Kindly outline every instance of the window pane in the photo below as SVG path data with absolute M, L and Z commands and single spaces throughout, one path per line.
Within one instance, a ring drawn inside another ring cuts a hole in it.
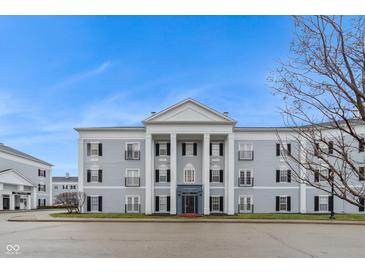
M 194 151 L 192 150 L 194 150 L 194 146 L 193 143 L 186 143 L 186 155 L 188 156 L 192 156 Z
M 212 156 L 219 156 L 220 154 L 220 148 L 219 144 L 212 144 Z

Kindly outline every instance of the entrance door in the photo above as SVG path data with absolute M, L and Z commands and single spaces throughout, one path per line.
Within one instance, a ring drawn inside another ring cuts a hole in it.
M 3 210 L 9 210 L 10 208 L 10 200 L 9 196 L 5 196 L 4 194 L 3 199 Z
M 197 202 L 196 195 L 186 195 L 183 200 L 184 204 L 183 206 L 184 210 L 184 213 L 188 214 L 197 213 L 196 208 Z

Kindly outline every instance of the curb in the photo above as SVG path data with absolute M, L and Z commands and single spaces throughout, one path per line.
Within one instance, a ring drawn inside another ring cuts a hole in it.
M 347 221 L 317 221 L 295 220 L 283 220 L 249 219 L 237 220 L 233 219 L 229 220 L 230 219 L 202 220 L 197 220 L 183 219 L 179 220 L 171 219 L 167 219 L 163 220 L 159 219 L 109 219 L 17 219 L 17 216 L 12 218 L 8 219 L 8 222 L 39 222 L 43 223 L 48 222 L 54 223 L 58 222 L 63 223 L 218 223 L 241 224 L 309 224 L 332 225 L 354 225 L 365 226 L 365 222 Z

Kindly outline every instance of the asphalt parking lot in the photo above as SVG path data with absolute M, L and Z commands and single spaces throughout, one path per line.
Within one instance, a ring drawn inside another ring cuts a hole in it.
M 258 224 L 210 223 L 47 223 L 25 222 L 6 222 L 9 217 L 31 214 L 46 214 L 45 210 L 40 212 L 31 212 L 0 213 L 0 257 L 122 257 L 192 257 L 205 258 L 218 257 L 225 258 L 280 257 L 365 257 L 365 226 L 346 225 L 290 224 Z

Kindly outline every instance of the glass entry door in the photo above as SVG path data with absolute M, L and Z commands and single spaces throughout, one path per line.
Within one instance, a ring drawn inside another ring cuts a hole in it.
M 192 214 L 197 213 L 197 199 L 196 195 L 184 195 L 182 200 L 183 204 L 183 213 L 188 214 Z

